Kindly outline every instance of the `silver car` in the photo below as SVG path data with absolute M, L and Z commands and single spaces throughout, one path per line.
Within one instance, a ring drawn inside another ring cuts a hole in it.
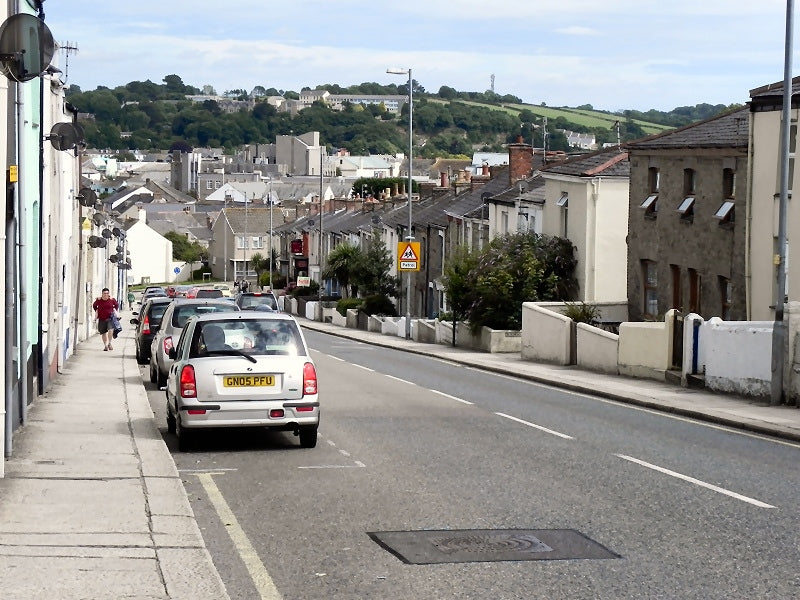
M 243 311 L 239 312 L 208 314 L 192 319 L 187 323 L 177 344 L 169 353 L 174 362 L 170 368 L 166 388 L 168 430 L 177 434 L 180 451 L 190 448 L 193 435 L 197 429 L 251 426 L 293 431 L 303 448 L 316 447 L 320 413 L 316 370 L 299 326 L 291 316 L 275 312 Z
M 158 332 L 151 342 L 150 365 L 150 380 L 160 387 L 165 385 L 169 368 L 172 362 L 168 355 L 170 349 L 176 344 L 184 326 L 191 317 L 220 312 L 228 312 L 239 311 L 238 307 L 228 300 L 218 299 L 198 299 L 176 298 L 163 315 L 160 328 Z

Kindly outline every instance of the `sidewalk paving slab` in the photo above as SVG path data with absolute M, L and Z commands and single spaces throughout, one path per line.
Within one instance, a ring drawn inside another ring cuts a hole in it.
M 132 332 L 128 327 L 114 342 L 114 351 L 104 352 L 98 335 L 80 344 L 48 391 L 30 406 L 26 424 L 13 434 L 13 455 L 5 462 L 5 478 L 0 480 L 0 586 L 4 600 L 29 600 L 33 598 L 56 598 L 64 600 L 95 598 L 225 600 L 229 596 L 206 548 L 174 462 L 157 427 L 135 358 Z

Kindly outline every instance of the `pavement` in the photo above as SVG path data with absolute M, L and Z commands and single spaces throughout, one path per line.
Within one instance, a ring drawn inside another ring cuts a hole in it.
M 5 478 L 0 479 L 0 595 L 4 600 L 55 599 L 163 599 L 224 600 L 230 598 L 205 546 L 177 469 L 154 419 L 135 357 L 132 328 L 126 326 L 110 352 L 104 352 L 98 335 L 80 344 L 49 390 L 30 406 L 27 423 L 13 434 L 13 454 L 5 463 Z M 297 318 L 303 327 L 374 345 L 395 348 L 616 401 L 704 420 L 733 428 L 800 442 L 800 410 L 794 407 L 774 406 L 749 399 L 675 386 L 668 383 L 594 373 L 573 368 L 522 361 L 518 354 L 487 354 L 436 344 L 429 344 Z

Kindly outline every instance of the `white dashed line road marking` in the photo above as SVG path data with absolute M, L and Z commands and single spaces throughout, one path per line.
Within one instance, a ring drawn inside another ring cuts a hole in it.
M 499 416 L 503 417 L 522 424 L 542 431 L 565 439 L 574 439 L 573 437 L 529 422 L 503 413 L 496 412 L 495 414 Z
M 417 385 L 416 383 L 403 379 L 396 377 L 391 375 L 385 374 L 386 377 L 394 380 L 399 382 L 411 385 Z
M 442 396 L 456 401 L 468 405 L 473 405 L 473 403 L 471 402 L 434 389 L 429 390 L 434 393 Z
M 760 501 L 702 481 L 652 464 L 626 455 L 616 454 L 614 455 L 625 460 L 656 471 L 694 484 L 748 503 L 763 508 L 775 508 L 775 507 Z

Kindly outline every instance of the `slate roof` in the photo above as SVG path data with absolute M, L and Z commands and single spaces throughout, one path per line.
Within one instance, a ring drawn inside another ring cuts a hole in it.
M 783 92 L 783 86 L 784 82 L 782 80 L 777 82 L 758 87 L 750 91 L 750 97 L 754 99 L 772 96 L 782 96 Z M 800 76 L 792 78 L 792 95 L 800 93 Z
M 627 150 L 611 147 L 599 151 L 573 157 L 567 160 L 542 169 L 542 172 L 585 177 L 630 177 L 630 164 Z
M 266 232 L 270 230 L 270 210 L 273 210 L 272 222 L 274 231 L 285 222 L 283 212 L 277 207 L 273 208 L 267 207 L 233 208 L 228 207 L 225 212 L 232 231 L 236 234 L 252 233 L 255 234 Z
M 542 204 L 545 202 L 545 179 L 539 174 L 524 180 L 527 185 L 527 190 L 522 193 L 517 185 L 510 187 L 498 194 L 492 196 L 491 200 L 505 204 L 513 205 L 518 200 Z
M 747 148 L 748 144 L 749 120 L 749 108 L 743 108 L 673 130 L 628 143 L 626 146 L 634 150 L 645 149 L 721 148 Z

